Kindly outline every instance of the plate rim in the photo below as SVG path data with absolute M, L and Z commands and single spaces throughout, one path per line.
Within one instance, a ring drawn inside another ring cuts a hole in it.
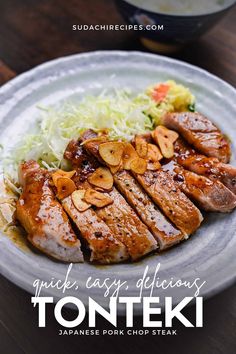
M 173 63 L 190 68 L 196 70 L 204 75 L 209 76 L 215 80 L 226 86 L 230 89 L 236 91 L 236 88 L 231 84 L 214 74 L 207 70 L 197 66 L 198 65 L 191 64 L 182 60 L 177 59 L 162 55 L 151 53 L 139 51 L 107 50 L 99 50 L 95 51 L 91 51 L 62 56 L 42 63 L 24 72 L 17 75 L 13 78 L 4 84 L 0 88 L 0 95 L 5 91 L 6 91 L 10 88 L 15 84 L 26 79 L 35 73 L 43 69 L 48 68 L 59 62 L 66 62 L 77 57 L 84 58 L 92 56 L 90 55 L 97 56 L 103 55 L 108 56 L 111 54 L 114 54 L 118 56 L 123 56 L 123 57 L 131 55 L 136 56 L 145 56 L 151 58 L 158 58 L 163 59 L 168 62 Z

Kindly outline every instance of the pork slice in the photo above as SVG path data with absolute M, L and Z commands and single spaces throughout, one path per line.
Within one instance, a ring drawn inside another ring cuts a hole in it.
M 199 207 L 206 211 L 225 212 L 230 212 L 235 208 L 236 204 L 236 197 L 227 187 L 217 180 L 213 181 L 203 176 L 198 175 L 193 172 L 186 170 L 182 167 L 176 164 L 173 160 L 166 165 L 162 166 L 162 168 L 170 172 L 173 176 L 174 181 L 176 181 L 183 192 L 191 199 L 199 205 Z
M 128 171 L 123 170 L 123 171 L 118 172 L 114 175 L 114 179 L 116 186 L 129 203 L 137 213 L 142 221 L 147 225 L 154 236 L 158 242 L 161 250 L 168 248 L 179 242 L 184 238 L 184 234 L 171 223 L 161 212 L 158 208 L 152 201 L 147 194 L 136 180 L 131 175 Z
M 160 208 L 164 213 L 185 235 L 187 237 L 194 232 L 195 232 L 202 222 L 203 218 L 199 210 L 180 189 L 177 185 L 173 180 L 173 178 L 169 172 L 162 169 L 156 171 L 147 171 L 142 175 L 134 174 L 135 177 L 152 199 Z
M 48 255 L 65 262 L 83 262 L 83 255 L 80 248 L 81 245 L 74 232 L 67 216 L 59 202 L 57 201 L 49 183 L 50 176 L 47 171 L 43 169 L 34 161 L 30 161 L 20 165 L 19 178 L 23 186 L 23 191 L 17 203 L 16 210 L 16 216 L 28 234 L 28 240 L 37 248 Z
M 183 139 L 179 138 L 175 143 L 174 147 L 175 151 L 175 159 L 178 163 L 185 168 L 200 175 L 202 175 L 214 181 L 218 180 L 222 183 L 236 195 L 236 167 L 229 164 L 222 163 L 216 158 L 212 157 L 208 157 L 204 155 L 198 153 L 186 143 Z
M 121 241 L 127 248 L 129 254 L 132 260 L 136 260 L 153 251 L 157 248 L 157 243 L 153 236 L 146 226 L 139 218 L 135 212 L 117 190 L 114 187 L 111 192 L 105 194 L 109 195 L 113 199 L 113 203 L 103 208 L 99 208 L 96 210 L 97 214 L 110 228 L 114 234 L 118 236 Z
M 98 216 L 93 209 L 89 209 L 85 211 L 81 212 L 76 209 L 73 203 L 71 196 L 69 196 L 62 201 L 62 204 L 65 210 L 70 217 L 78 228 L 84 241 L 89 248 L 91 253 L 90 261 L 93 261 L 102 264 L 118 263 L 123 261 L 129 258 L 126 248 L 118 239 L 114 237 L 112 231 L 102 219 L 98 217 Z
M 88 155 L 85 149 L 81 146 L 80 141 L 74 139 L 70 141 L 64 153 L 64 158 L 71 163 L 72 167 L 77 170 L 77 174 L 76 178 L 78 183 L 82 183 L 87 181 L 88 176 L 92 174 L 100 165 L 97 160 L 93 155 Z
M 181 113 L 169 113 L 164 116 L 162 120 L 162 124 L 168 128 L 173 129 L 177 131 L 186 139 L 188 143 L 192 144 L 197 150 L 208 156 L 216 157 L 222 162 L 226 163 L 229 162 L 230 156 L 231 154 L 229 142 L 216 126 L 207 118 L 199 113 L 183 112 Z

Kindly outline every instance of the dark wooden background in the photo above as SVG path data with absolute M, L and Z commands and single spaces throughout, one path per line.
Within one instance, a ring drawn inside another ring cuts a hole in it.
M 202 354 L 236 354 L 236 285 L 231 287 L 213 298 L 205 301 L 204 317 L 204 328 L 192 329 L 187 329 L 176 322 L 174 328 L 178 330 L 178 336 L 116 337 L 58 337 L 59 328 L 53 316 L 53 306 L 49 306 L 47 317 L 47 328 L 38 330 L 36 310 L 32 308 L 30 301 L 30 295 L 17 287 L 4 278 L 0 276 L 0 354 L 39 354 L 43 353 L 72 354 L 80 352 L 84 354 L 97 353 L 140 353 L 147 352 L 151 353 Z M 38 1 L 30 0 L 0 0 L 0 85 L 16 75 L 46 61 L 57 57 L 80 52 L 105 49 L 144 50 L 134 33 L 121 31 L 117 32 L 78 32 L 72 31 L 72 24 L 115 24 L 124 23 L 116 9 L 112 0 L 42 0 Z M 206 69 L 232 84 L 236 86 L 236 36 L 235 31 L 236 9 L 235 7 L 216 27 L 198 41 L 173 56 Z M 194 318 L 194 309 L 190 308 L 184 313 L 188 316 Z M 107 324 L 100 318 L 99 329 L 108 328 Z M 74 313 L 66 309 L 67 318 L 74 318 Z M 137 328 L 141 328 L 141 318 L 137 318 Z M 124 318 L 119 321 L 120 329 L 124 324 Z

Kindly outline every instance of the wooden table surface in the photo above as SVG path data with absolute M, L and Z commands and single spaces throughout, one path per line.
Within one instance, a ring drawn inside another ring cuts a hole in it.
M 37 313 L 32 307 L 30 301 L 30 295 L 17 287 L 4 278 L 0 276 L 0 354 L 35 354 L 48 353 L 67 354 L 80 352 L 84 354 L 91 353 L 143 353 L 146 349 L 149 353 L 202 354 L 236 354 L 236 286 L 234 285 L 215 297 L 204 302 L 204 328 L 192 329 L 187 329 L 177 323 L 173 326 L 178 331 L 178 336 L 138 337 L 133 336 L 107 337 L 86 336 L 80 337 L 58 337 L 58 326 L 53 316 L 53 306 L 49 306 L 47 317 L 48 326 L 44 329 L 37 328 Z M 29 0 L 1 0 L 0 5 L 0 85 L 16 75 L 50 59 L 62 56 L 85 51 L 118 49 L 123 50 L 145 50 L 140 44 L 134 33 L 121 31 L 113 32 L 72 32 L 72 24 L 117 24 L 124 23 L 111 0 L 43 0 L 39 1 Z M 236 7 L 214 28 L 197 42 L 190 45 L 179 53 L 172 56 L 206 69 L 230 83 L 236 86 L 236 40 L 235 29 Z M 111 328 L 101 318 L 98 323 L 100 329 Z M 185 312 L 190 318 L 194 316 L 194 309 L 190 308 Z M 71 310 L 66 310 L 68 318 L 73 318 L 74 314 Z M 141 328 L 141 318 L 136 318 L 137 328 Z M 120 329 L 124 324 L 124 319 L 120 318 L 119 323 Z

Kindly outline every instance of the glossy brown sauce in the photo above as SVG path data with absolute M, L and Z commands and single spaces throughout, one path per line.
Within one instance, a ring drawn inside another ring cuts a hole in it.
M 17 198 L 15 194 L 11 190 L 1 178 L 0 183 L 0 231 L 7 236 L 20 248 L 25 251 L 29 249 L 27 241 L 26 234 L 23 228 L 17 225 L 15 221 L 14 216 L 16 208 L 16 202 Z

